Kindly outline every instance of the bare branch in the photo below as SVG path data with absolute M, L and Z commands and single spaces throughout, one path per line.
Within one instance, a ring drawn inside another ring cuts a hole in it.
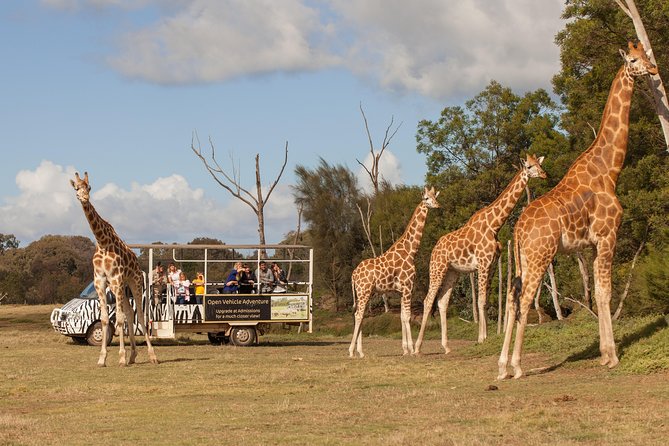
M 265 197 L 264 202 L 266 203 L 269 199 L 273 191 L 280 179 L 284 171 L 287 164 L 288 156 L 288 141 L 286 141 L 285 146 L 285 154 L 283 163 L 279 173 L 278 174 L 276 178 L 270 187 L 270 188 Z

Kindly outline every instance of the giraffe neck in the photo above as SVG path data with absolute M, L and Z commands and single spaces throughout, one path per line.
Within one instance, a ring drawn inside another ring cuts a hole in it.
M 583 154 L 589 163 L 595 161 L 602 174 L 609 174 L 615 182 L 622 168 L 627 150 L 629 123 L 629 114 L 634 83 L 634 79 L 623 66 L 618 72 L 612 83 L 606 105 L 605 105 L 599 130 L 595 139 L 590 148 Z
M 106 247 L 117 246 L 120 239 L 111 225 L 101 217 L 93 206 L 89 201 L 82 202 L 82 207 L 99 247 Z
M 490 205 L 483 209 L 480 213 L 487 221 L 488 227 L 497 232 L 506 221 L 516 204 L 518 200 L 523 193 L 529 178 L 526 169 L 521 169 L 502 192 Z
M 412 259 L 416 253 L 419 247 L 428 211 L 427 207 L 422 201 L 415 210 L 403 234 L 386 253 L 400 250 L 402 250 L 409 254 L 405 258 Z

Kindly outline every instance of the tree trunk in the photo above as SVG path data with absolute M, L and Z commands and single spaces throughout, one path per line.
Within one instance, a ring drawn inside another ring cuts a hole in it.
M 590 291 L 589 272 L 588 267 L 580 251 L 575 255 L 577 255 L 578 264 L 582 279 L 584 291 L 584 301 L 588 309 L 592 310 L 592 300 Z
M 669 151 L 669 104 L 667 100 L 667 95 L 661 78 L 659 74 L 650 76 L 650 83 L 657 113 L 664 133 L 666 150 Z M 623 0 L 615 0 L 622 10 L 631 18 L 638 38 L 650 55 L 649 60 L 657 66 L 657 63 L 644 25 L 634 0 Z
M 555 276 L 553 264 L 551 262 L 548 267 L 548 272 L 549 278 L 551 285 L 551 294 L 553 303 L 556 313 L 558 320 L 562 320 L 563 316 L 561 310 L 558 299 L 558 294 Z

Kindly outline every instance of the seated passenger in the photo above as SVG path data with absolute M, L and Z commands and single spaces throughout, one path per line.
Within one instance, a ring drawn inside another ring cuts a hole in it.
M 241 272 L 239 278 L 239 287 L 238 292 L 244 294 L 250 294 L 254 292 L 254 287 L 256 280 L 255 276 L 248 265 L 247 263 L 242 266 Z
M 285 273 L 281 267 L 276 263 L 272 263 L 271 267 L 274 278 L 274 282 L 275 286 L 273 292 L 277 293 L 278 292 L 286 292 L 288 283 Z
M 181 304 L 190 303 L 190 299 L 191 301 L 189 286 L 190 288 L 190 281 L 186 278 L 185 273 L 181 272 L 178 279 L 173 286 L 175 286 L 176 304 Z
M 259 293 L 271 293 L 274 287 L 274 276 L 272 272 L 268 267 L 266 261 L 260 261 L 259 267 L 256 271 L 256 276 L 259 282 Z
M 239 284 L 239 271 L 241 270 L 242 266 L 241 262 L 235 263 L 233 268 L 226 279 L 225 284 L 223 291 L 224 294 L 230 294 L 238 292 Z
M 191 283 L 194 286 L 195 302 L 193 303 L 202 304 L 203 300 L 203 297 L 205 293 L 205 284 L 204 277 L 202 272 L 197 272 L 195 277 Z

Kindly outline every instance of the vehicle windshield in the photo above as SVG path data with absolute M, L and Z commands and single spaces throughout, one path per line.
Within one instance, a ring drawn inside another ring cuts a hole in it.
M 93 282 L 92 282 L 87 286 L 86 286 L 82 292 L 81 292 L 79 297 L 83 299 L 97 299 L 98 295 Z

